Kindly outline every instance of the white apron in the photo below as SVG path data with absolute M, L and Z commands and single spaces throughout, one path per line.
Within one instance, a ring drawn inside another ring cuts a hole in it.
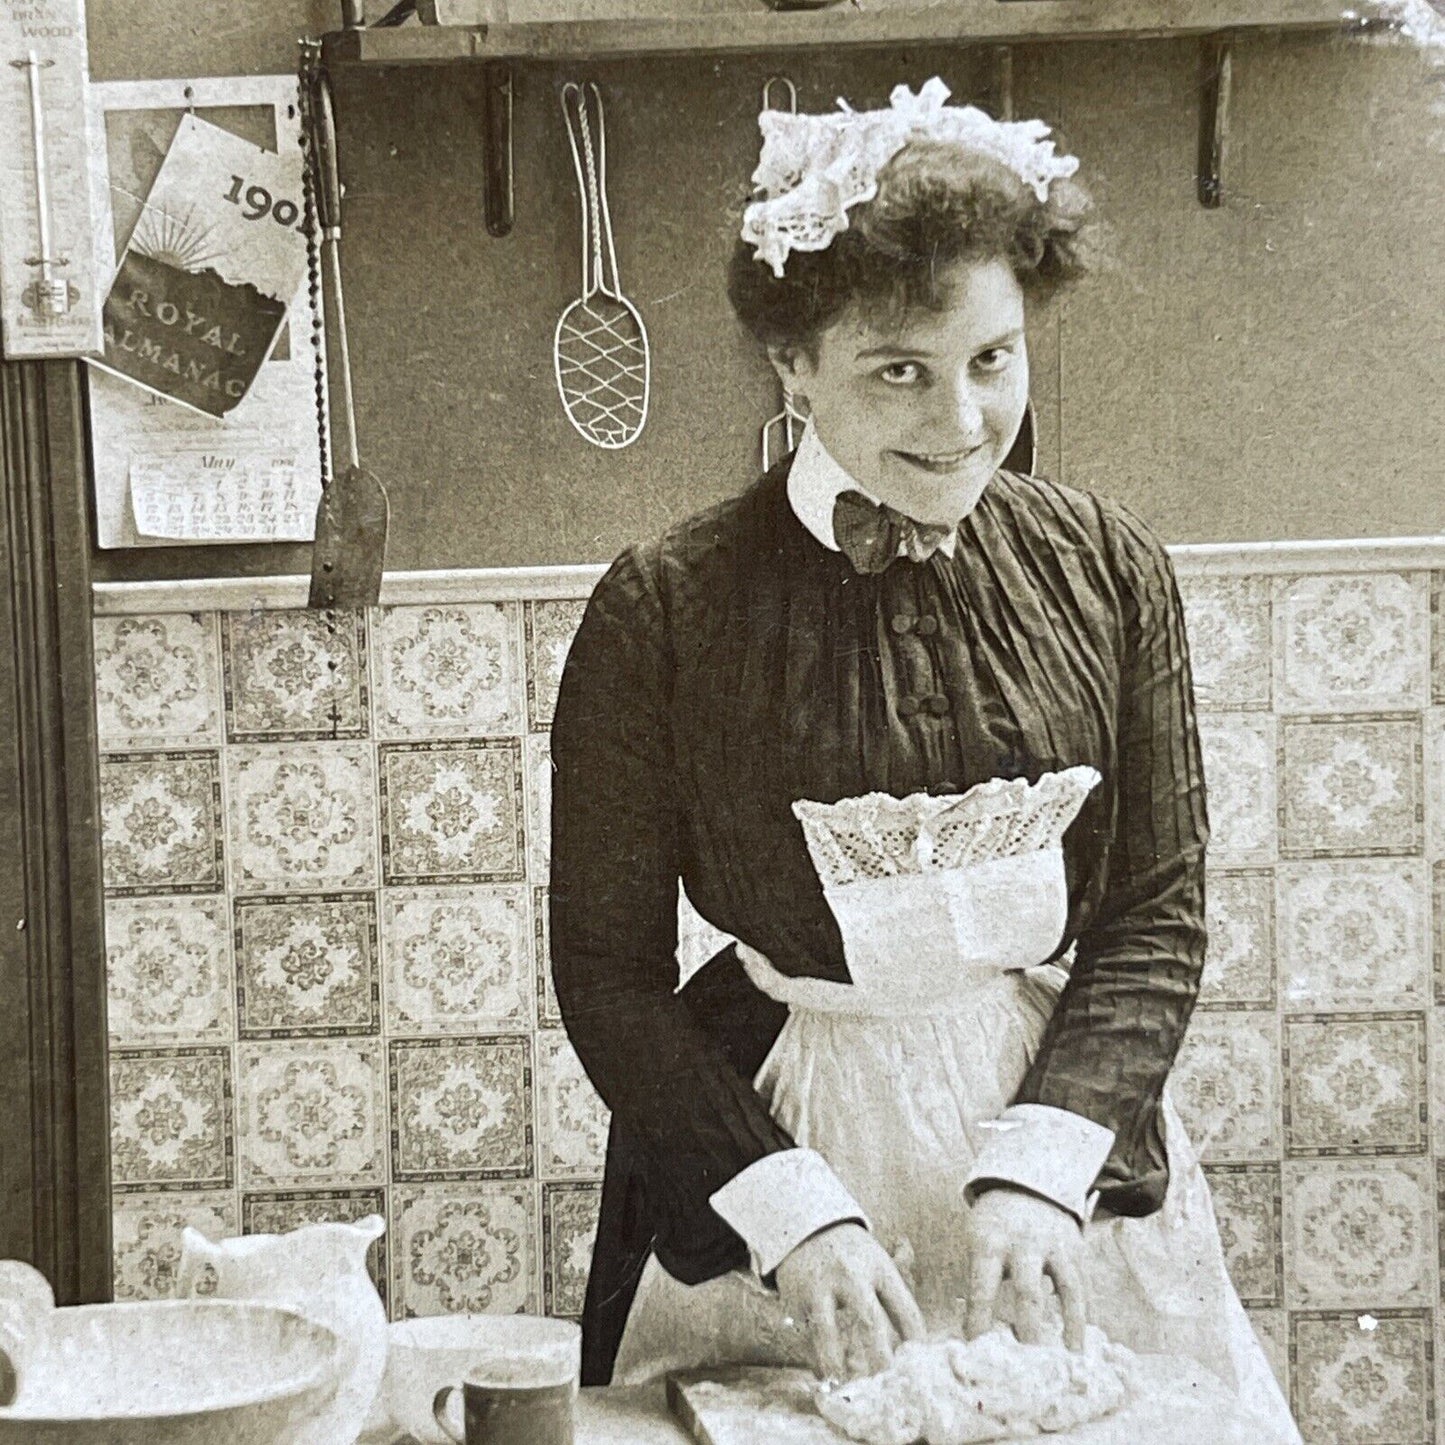
M 857 947 L 863 933 L 848 911 L 877 887 L 855 890 L 846 904 L 828 894 L 843 931 L 853 983 L 785 977 L 750 949 L 741 954 L 752 982 L 791 1011 L 755 1082 L 772 1115 L 799 1145 L 819 1151 L 867 1215 L 875 1237 L 903 1265 L 930 1330 L 962 1334 L 968 1264 L 964 1184 L 990 1124 L 1014 1099 L 1068 975 L 1055 965 L 1026 966 L 1054 951 L 1067 903 L 1062 852 L 1057 847 L 964 868 L 920 906 L 964 919 L 967 947 L 929 947 L 918 930 L 919 908 L 905 932 L 896 906 L 884 936 L 909 939 L 906 947 Z M 1206 1180 L 1167 1092 L 1162 1115 L 1171 1182 L 1161 1209 L 1140 1219 L 1098 1214 L 1084 1229 L 1088 1321 L 1137 1353 L 1181 1355 L 1215 1374 L 1271 1432 L 1259 1445 L 1300 1445 L 1301 1436 L 1228 1275 Z M 783 1316 L 776 1294 L 742 1270 L 691 1287 L 674 1280 L 652 1256 L 645 1267 L 614 1367 L 613 1383 L 638 1384 L 671 1370 L 730 1364 L 812 1365 L 806 1336 Z M 1007 1283 L 1000 1294 L 1000 1316 L 1011 1318 Z

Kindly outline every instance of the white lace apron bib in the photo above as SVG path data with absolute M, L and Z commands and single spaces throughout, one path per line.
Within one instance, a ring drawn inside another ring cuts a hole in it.
M 1066 926 L 1067 890 L 1060 839 L 1096 776 L 1087 768 L 1040 779 L 1029 802 L 1037 829 L 1019 831 L 1019 784 L 988 784 L 962 799 L 850 799 L 839 805 L 795 804 L 844 942 L 851 984 L 784 976 L 744 943 L 738 953 L 754 986 L 789 1006 L 789 1016 L 754 1082 L 773 1116 L 799 1145 L 819 1151 L 862 1208 L 877 1239 L 901 1264 L 930 1328 L 961 1335 L 968 1264 L 964 1184 L 989 1129 L 1012 1100 L 1035 1052 L 1068 974 L 1048 963 Z M 1206 1181 L 1166 1095 L 1164 1115 L 1171 1184 L 1163 1208 L 1142 1220 L 1099 1215 L 1084 1229 L 1089 1318 L 1114 1340 L 1142 1353 L 1181 1355 L 1197 1362 L 1237 1392 L 1241 1404 L 1272 1427 L 1260 1440 L 1295 1445 L 1300 1440 L 1259 1343 L 1228 1278 Z M 614 1367 L 614 1383 L 636 1383 L 673 1369 L 726 1364 L 811 1364 L 807 1341 L 751 1273 L 740 1270 L 691 1288 L 672 1279 L 652 1257 L 645 1268 Z M 854 848 L 860 816 L 873 842 Z M 1000 1312 L 1012 1313 L 1006 1285 Z

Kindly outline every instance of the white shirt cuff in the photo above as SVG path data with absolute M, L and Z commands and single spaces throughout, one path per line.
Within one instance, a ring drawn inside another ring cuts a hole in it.
M 995 1182 L 1023 1188 L 1050 1200 L 1074 1215 L 1082 1225 L 1091 1219 L 1098 1196 L 1093 1186 L 1114 1144 L 1115 1132 L 1073 1111 L 1037 1104 L 1015 1104 L 988 1125 L 988 1136 L 965 1182 L 965 1196 L 971 1203 L 978 1183 Z
M 772 1153 L 747 1167 L 709 1198 L 714 1211 L 742 1237 L 750 1249 L 753 1267 L 759 1278 L 767 1279 L 794 1248 L 808 1238 L 833 1224 L 856 1221 L 868 1227 L 867 1217 L 821 1155 L 811 1149 L 795 1148 Z

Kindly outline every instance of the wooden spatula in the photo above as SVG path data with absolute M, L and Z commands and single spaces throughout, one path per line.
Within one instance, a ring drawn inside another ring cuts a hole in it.
M 333 364 L 328 368 L 337 438 L 332 475 L 324 478 L 316 519 L 308 606 L 315 609 L 358 608 L 378 604 L 389 519 L 388 498 L 380 480 L 359 461 L 339 254 L 341 197 L 336 155 L 336 133 L 330 83 L 324 71 L 318 71 L 313 96 L 313 142 L 311 151 L 326 327 Z

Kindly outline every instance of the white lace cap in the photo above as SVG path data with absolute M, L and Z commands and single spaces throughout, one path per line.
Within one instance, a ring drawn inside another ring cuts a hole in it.
M 848 226 L 847 208 L 874 198 L 881 169 L 914 137 L 945 142 L 986 154 L 1005 164 L 1044 201 L 1051 181 L 1073 175 L 1079 166 L 1076 157 L 1056 155 L 1048 124 L 1040 120 L 1001 122 L 973 106 L 945 106 L 950 90 L 936 75 L 915 95 L 906 84 L 893 88 L 889 108 L 857 113 L 839 99 L 839 112 L 814 115 L 767 109 L 758 116 L 764 144 L 752 184 L 762 195 L 745 209 L 741 235 L 755 246 L 755 254 L 781 278 L 789 251 L 822 251 Z

